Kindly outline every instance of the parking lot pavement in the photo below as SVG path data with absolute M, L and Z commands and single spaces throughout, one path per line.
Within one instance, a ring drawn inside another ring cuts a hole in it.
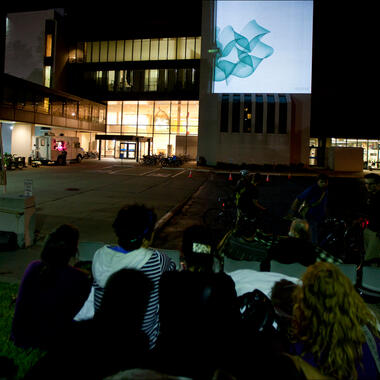
M 65 167 L 51 167 L 9 172 L 7 194 L 23 193 L 24 187 L 24 180 L 32 178 L 33 182 L 33 189 L 36 199 L 36 229 L 38 234 L 36 244 L 32 247 L 9 252 L 0 252 L 0 279 L 16 281 L 20 279 L 27 263 L 38 258 L 45 235 L 60 223 L 72 223 L 80 229 L 80 241 L 96 241 L 114 243 L 115 239 L 111 226 L 113 220 L 119 207 L 128 202 L 141 202 L 155 208 L 159 219 L 159 226 L 153 244 L 156 248 L 180 250 L 183 230 L 189 225 L 202 222 L 202 215 L 207 208 L 215 206 L 218 195 L 225 196 L 232 193 L 232 189 L 238 177 L 238 171 L 218 170 L 211 168 L 199 168 L 193 163 L 182 168 L 164 169 L 153 167 L 142 167 L 133 163 L 128 163 L 109 160 L 85 160 L 80 164 L 75 164 Z M 267 179 L 260 190 L 261 202 L 279 216 L 284 215 L 297 193 L 314 181 L 315 175 L 302 176 L 294 175 L 289 179 L 287 174 L 263 173 Z M 348 203 L 360 195 L 361 190 L 359 176 L 347 178 L 334 178 L 331 182 L 331 195 L 337 210 L 347 207 Z

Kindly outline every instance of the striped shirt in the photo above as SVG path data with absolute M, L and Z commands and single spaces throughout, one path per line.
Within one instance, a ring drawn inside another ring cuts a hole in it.
M 176 267 L 175 263 L 165 254 L 155 250 L 149 260 L 139 269 L 152 281 L 153 287 L 148 303 L 143 322 L 142 329 L 148 336 L 150 349 L 154 348 L 159 332 L 159 283 L 162 274 L 167 271 L 174 271 Z M 104 292 L 104 289 L 94 280 L 93 286 L 95 290 L 94 300 L 95 312 L 99 309 Z

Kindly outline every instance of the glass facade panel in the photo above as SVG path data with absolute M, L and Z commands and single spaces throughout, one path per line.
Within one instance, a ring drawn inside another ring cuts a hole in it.
M 233 95 L 232 114 L 232 132 L 235 133 L 239 133 L 240 131 L 240 94 L 235 94 Z
M 357 139 L 347 139 L 347 147 L 357 147 Z
M 159 60 L 167 60 L 168 54 L 168 39 L 166 38 L 161 38 L 159 41 Z
M 85 42 L 84 46 L 84 50 L 85 60 L 86 63 L 91 62 L 92 52 L 92 43 L 90 42 Z
M 275 133 L 275 100 L 273 95 L 267 95 L 267 133 L 271 133 L 271 134 Z
M 197 136 L 198 132 L 199 101 L 109 101 L 108 104 L 107 134 L 113 134 L 136 135 L 149 137 L 153 137 L 153 145 L 152 149 L 153 153 L 175 154 L 176 146 L 176 135 L 182 135 Z M 122 113 L 122 118 L 119 117 Z M 120 123 L 122 125 L 120 130 Z
M 153 117 L 154 105 L 154 101 L 139 101 L 138 108 L 138 134 L 141 136 L 151 136 L 153 132 Z
M 139 39 L 137 40 L 133 40 L 133 61 L 140 61 L 141 59 L 141 40 Z
M 116 61 L 119 62 L 123 61 L 124 59 L 124 40 L 118 40 L 116 44 Z
M 188 120 L 188 125 L 191 126 L 198 126 L 199 118 L 199 102 L 197 101 L 189 101 L 188 104 L 188 115 L 189 113 Z
M 120 124 L 118 125 L 109 125 L 107 128 L 107 133 L 110 134 L 114 133 L 117 134 L 121 134 L 121 126 Z
M 158 56 L 159 40 L 157 39 L 151 39 L 150 48 L 150 60 L 158 60 Z
M 109 71 L 108 72 L 108 90 L 110 91 L 114 91 L 115 81 L 115 71 L 113 70 Z
M 169 38 L 168 41 L 168 60 L 175 60 L 176 58 L 176 38 Z
M 45 55 L 45 57 L 51 57 L 52 55 L 52 34 L 47 34 L 46 37 Z
M 115 56 L 116 52 L 116 41 L 109 41 L 108 48 L 108 62 L 115 62 L 116 58 Z
M 118 101 L 110 101 L 108 102 L 107 115 L 107 124 L 110 125 L 120 125 L 121 123 L 121 112 L 122 102 Z
M 279 133 L 282 134 L 286 134 L 287 132 L 287 123 L 288 113 L 287 115 L 288 107 L 287 100 L 286 96 L 279 95 Z
M 148 39 L 143 39 L 142 42 L 141 59 L 141 60 L 146 61 L 148 61 L 150 58 L 150 51 L 149 53 L 150 47 L 150 40 Z
M 229 106 L 229 95 L 225 94 L 222 95 L 221 106 L 221 113 L 220 128 L 220 132 L 228 132 L 228 126 Z
M 125 43 L 125 47 L 124 60 L 127 61 L 132 61 L 132 57 L 133 45 L 132 46 L 133 41 L 131 40 L 126 40 Z
M 256 95 L 256 108 L 255 127 L 255 133 L 263 133 L 263 96 L 261 95 Z
M 200 59 L 201 55 L 201 37 L 182 37 L 174 38 L 173 38 L 124 40 L 78 42 L 77 46 L 84 54 L 84 59 L 80 53 L 81 59 L 75 58 L 71 61 L 81 62 L 85 61 L 86 63 L 93 62 L 109 62 L 161 60 L 190 59 Z M 71 54 L 75 54 L 74 50 Z
M 108 50 L 108 45 L 107 41 L 101 41 L 100 44 L 100 62 L 107 62 Z
M 94 41 L 92 44 L 92 61 L 90 62 L 99 62 L 99 45 L 100 45 L 98 41 Z
M 169 145 L 171 144 L 169 136 L 170 122 L 170 101 L 155 101 L 154 120 L 153 149 L 160 153 L 167 154 L 171 154 Z
M 135 135 L 136 134 L 137 126 L 137 120 L 138 110 L 137 105 L 138 107 L 138 102 L 136 101 L 124 101 L 123 104 L 123 112 L 122 125 L 123 125 L 122 129 L 122 133 L 131 135 Z
M 196 59 L 200 59 L 201 57 L 201 37 L 196 37 L 196 42 L 195 53 L 195 57 Z
M 178 38 L 177 39 L 177 59 L 185 59 L 186 57 L 186 38 L 182 37 Z
M 188 37 L 186 43 L 186 59 L 194 59 L 195 55 L 195 38 L 193 37 Z
M 252 99 L 251 94 L 245 94 L 244 96 L 243 115 L 243 132 L 246 133 L 250 133 L 251 131 L 252 117 Z

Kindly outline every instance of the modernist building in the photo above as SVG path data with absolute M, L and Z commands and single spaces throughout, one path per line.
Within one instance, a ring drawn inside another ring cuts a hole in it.
M 85 150 L 100 150 L 102 156 L 136 159 L 136 140 L 147 141 L 139 147 L 139 155 L 148 153 L 185 154 L 195 159 L 201 157 L 212 166 L 219 162 L 241 164 L 289 164 L 322 165 L 326 147 L 331 145 L 360 146 L 364 148 L 364 161 L 379 161 L 379 138 L 375 136 L 351 135 L 345 136 L 331 128 L 320 134 L 318 126 L 311 126 L 312 112 L 312 95 L 308 93 L 257 91 L 253 88 L 240 92 L 214 92 L 212 88 L 215 74 L 215 60 L 218 53 L 216 41 L 216 1 L 193 2 L 200 10 L 192 20 L 190 27 L 182 28 L 180 17 L 173 18 L 177 23 L 163 25 L 154 23 L 148 28 L 137 28 L 138 23 L 114 22 L 120 26 L 114 32 L 109 22 L 106 27 L 76 29 L 76 25 L 67 22 L 67 14 L 60 9 L 9 13 L 4 17 L 3 27 L 6 38 L 4 44 L 4 71 L 6 80 L 0 109 L 5 149 L 17 154 L 27 155 L 32 148 L 34 135 L 49 132 L 78 136 Z M 27 130 L 28 138 L 21 140 L 17 130 Z M 145 19 L 142 14 L 130 12 L 137 19 Z M 167 10 L 164 5 L 162 9 L 163 16 Z

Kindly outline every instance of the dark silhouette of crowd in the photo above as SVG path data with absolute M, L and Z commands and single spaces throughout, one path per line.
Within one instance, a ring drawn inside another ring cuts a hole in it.
M 118 244 L 107 244 L 95 252 L 90 270 L 83 269 L 76 257 L 80 232 L 72 225 L 61 225 L 47 237 L 39 260 L 31 263 L 26 270 L 20 286 L 13 322 L 11 340 L 21 348 L 45 350 L 45 354 L 26 374 L 25 379 L 226 379 L 378 379 L 380 371 L 380 338 L 377 320 L 351 282 L 334 262 L 322 259 L 309 241 L 308 225 L 297 219 L 292 225 L 289 241 L 270 250 L 271 258 L 278 258 L 290 249 L 295 252 L 291 261 L 301 261 L 307 268 L 301 279 L 282 279 L 272 282 L 269 295 L 255 286 L 243 294 L 237 294 L 238 284 L 223 269 L 223 258 L 212 232 L 202 225 L 194 225 L 185 230 L 178 265 L 166 254 L 151 246 L 157 217 L 154 210 L 137 203 L 120 208 L 113 225 Z M 256 272 L 250 271 L 253 280 Z

